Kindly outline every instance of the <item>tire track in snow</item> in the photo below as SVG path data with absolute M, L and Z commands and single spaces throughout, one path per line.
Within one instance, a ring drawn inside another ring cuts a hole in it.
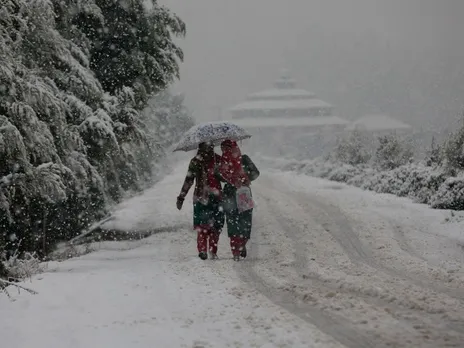
M 275 287 L 268 283 L 255 271 L 254 266 L 260 263 L 259 252 L 259 243 L 256 242 L 256 234 L 262 230 L 257 228 L 252 234 L 252 245 L 251 252 L 247 260 L 236 264 L 235 269 L 240 279 L 262 294 L 275 304 L 317 328 L 322 332 L 330 336 L 348 348 L 389 347 L 389 345 L 379 342 L 375 338 L 358 331 L 347 324 L 345 319 L 336 315 L 332 315 L 308 303 L 302 301 L 299 295 L 293 292 Z M 298 255 L 300 257 L 305 254 L 300 252 Z M 299 260 L 301 263 L 305 260 Z
M 412 242 L 406 235 L 405 228 L 419 236 L 421 236 L 420 241 L 427 247 L 427 240 L 433 239 L 435 245 L 434 249 L 439 245 L 440 248 L 447 249 L 455 249 L 459 248 L 459 244 L 448 237 L 438 234 L 434 234 L 427 231 L 426 232 L 427 226 L 423 228 L 417 226 L 417 223 L 405 225 L 400 219 L 396 217 L 394 218 L 376 209 L 371 209 L 371 212 L 377 216 L 387 224 L 389 225 L 390 229 L 393 233 L 395 241 L 397 242 L 401 250 L 413 258 L 423 261 L 422 264 L 435 273 L 434 279 L 444 283 L 450 283 L 454 280 L 450 277 L 450 273 L 454 273 L 456 271 L 456 267 L 451 267 L 452 271 L 450 272 L 450 268 L 443 267 L 443 263 L 436 260 L 431 260 L 419 253 L 416 248 L 413 247 Z M 449 260 L 452 265 L 460 265 L 464 260 L 464 258 L 461 253 L 457 259 Z M 453 289 L 462 288 L 458 284 L 458 287 L 448 287 Z M 456 282 L 464 285 L 464 283 L 464 282 Z M 463 292 L 463 299 L 464 297 L 464 290 Z
M 394 268 L 378 263 L 369 250 L 366 250 L 359 238 L 351 226 L 352 224 L 342 211 L 334 205 L 323 202 L 321 197 L 307 193 L 292 191 L 286 192 L 285 190 L 273 188 L 278 193 L 287 198 L 288 202 L 295 202 L 301 207 L 311 213 L 311 219 L 326 230 L 339 244 L 353 263 L 361 264 L 385 273 L 390 276 L 408 281 L 423 289 L 429 289 L 446 295 L 460 301 L 464 301 L 464 290 L 449 287 L 438 284 L 431 279 L 429 283 L 426 283 L 416 276 Z M 269 178 L 263 178 L 266 182 L 266 188 L 279 187 L 280 182 L 274 182 Z
M 318 328 L 322 331 L 348 347 L 368 347 L 379 346 L 379 337 L 365 330 L 351 326 L 348 320 L 338 315 L 330 313 L 316 305 L 302 301 L 302 294 L 294 289 L 284 289 L 271 285 L 272 281 L 268 281 L 256 273 L 255 266 L 265 267 L 272 271 L 262 260 L 255 259 L 259 253 L 256 241 L 257 233 L 261 238 L 265 237 L 260 229 L 255 229 L 252 238 L 253 249 L 250 256 L 255 260 L 239 263 L 235 265 L 239 277 L 264 295 L 276 304 Z M 352 263 L 375 272 L 385 273 L 399 285 L 406 279 L 406 288 L 409 288 L 407 282 L 426 290 L 433 290 L 459 300 L 463 299 L 459 289 L 455 290 L 435 283 L 431 285 L 422 281 L 415 276 L 379 263 L 375 259 L 370 250 L 365 247 L 351 226 L 349 219 L 336 207 L 321 201 L 320 197 L 299 192 L 286 191 L 281 189 L 279 193 L 288 202 L 296 203 L 305 214 L 310 214 L 312 219 L 326 230 L 343 250 Z M 431 341 L 425 342 L 429 339 L 425 333 L 421 346 L 436 347 L 437 342 L 440 346 L 461 346 L 462 338 L 458 338 L 453 334 L 439 336 L 441 331 L 445 333 L 453 330 L 457 333 L 462 333 L 461 321 L 442 323 L 446 319 L 442 317 L 440 311 L 434 314 L 423 308 L 415 308 L 415 303 L 409 303 L 405 306 L 402 305 L 405 300 L 401 298 L 394 306 L 398 313 L 390 313 L 392 318 L 413 327 L 420 332 L 423 328 L 428 329 L 432 327 L 437 331 Z M 292 236 L 296 260 L 296 269 L 300 275 L 310 280 L 309 286 L 325 292 L 329 290 L 336 291 L 333 284 L 304 273 L 304 267 L 307 263 L 306 250 L 296 236 Z M 374 293 L 367 295 L 360 291 L 345 288 L 340 292 L 361 296 L 363 301 L 378 308 L 387 304 L 392 309 L 393 304 L 385 300 Z M 272 196 L 270 201 L 277 208 L 272 211 L 265 206 L 269 217 L 273 220 L 280 212 L 280 217 L 285 215 L 276 204 L 279 200 Z M 263 178 L 261 186 L 265 192 L 269 192 L 278 183 L 271 179 Z M 384 346 L 408 346 L 408 341 L 392 342 L 388 339 L 381 341 Z M 284 230 L 295 231 L 294 224 L 286 224 L 282 226 Z M 289 209 L 285 218 L 293 215 Z M 415 316 L 409 317 L 408 310 L 412 311 Z M 305 215 L 300 217 L 304 221 Z M 417 341 L 419 337 L 412 337 Z M 439 322 L 433 325 L 434 320 Z M 392 336 L 392 340 L 398 339 Z
M 440 331 L 435 340 L 430 346 L 433 347 L 438 343 L 436 340 L 441 340 L 440 344 L 452 344 L 449 340 L 456 339 L 455 335 L 450 335 L 448 331 L 453 331 L 459 334 L 464 334 L 464 328 L 461 323 L 449 322 L 445 322 L 441 313 L 434 313 L 418 308 L 417 304 L 406 302 L 404 306 L 385 300 L 373 293 L 370 294 L 362 292 L 362 288 L 357 289 L 346 287 L 341 288 L 335 284 L 331 285 L 326 283 L 315 274 L 308 274 L 306 269 L 309 261 L 306 256 L 307 252 L 302 242 L 306 237 L 305 233 L 276 206 L 275 201 L 267 197 L 266 200 L 270 206 L 269 210 L 274 218 L 276 223 L 285 231 L 293 231 L 287 235 L 293 242 L 296 260 L 295 265 L 296 271 L 302 279 L 309 279 L 311 288 L 327 293 L 334 291 L 347 294 L 356 295 L 364 302 L 374 307 L 382 307 L 390 309 L 389 313 L 392 318 L 402 323 L 411 329 L 417 330 L 419 335 L 430 336 L 434 336 L 436 331 Z M 460 346 L 460 342 L 464 341 L 464 336 L 457 338 L 455 345 Z M 442 323 L 443 327 L 437 328 L 436 322 Z M 403 333 L 407 334 L 406 328 Z M 428 317 L 423 317 L 425 313 Z M 428 333 L 433 331 L 433 335 Z M 412 311 L 414 315 L 409 314 Z
M 259 262 L 259 248 L 255 238 L 257 230 L 252 237 L 253 248 L 251 254 L 251 260 L 240 262 L 235 265 L 236 271 L 240 279 L 269 299 L 270 301 L 294 315 L 314 326 L 324 333 L 330 336 L 348 348 L 353 348 L 388 347 L 388 345 L 378 344 L 374 344 L 375 340 L 360 333 L 348 326 L 343 318 L 330 315 L 316 307 L 300 301 L 296 294 L 276 288 L 265 282 L 263 278 L 259 276 L 253 266 Z
M 400 249 L 404 252 L 415 258 L 425 262 L 429 264 L 428 260 L 413 249 L 410 244 L 407 240 L 404 232 L 402 228 L 394 221 L 385 217 L 378 213 L 375 214 L 383 219 L 390 227 L 394 234 L 397 243 Z
M 280 188 L 276 190 L 269 201 L 274 203 L 274 210 L 270 213 L 274 217 L 278 216 L 282 220 L 288 222 L 282 226 L 284 230 L 301 231 L 301 227 L 296 226 L 294 221 L 289 220 L 289 216 L 299 209 L 306 215 L 299 215 L 307 218 L 307 213 L 322 226 L 334 237 L 355 264 L 361 265 L 384 273 L 394 278 L 399 278 L 413 284 L 423 290 L 430 291 L 450 297 L 462 303 L 462 290 L 439 285 L 434 282 L 430 284 L 422 281 L 415 276 L 393 268 L 378 263 L 364 246 L 351 227 L 350 222 L 337 207 L 323 203 L 322 198 L 299 192 L 287 191 Z M 441 328 L 446 331 L 453 331 L 460 334 L 464 333 L 464 319 L 460 311 L 461 306 L 452 309 L 455 317 L 448 318 L 441 313 L 441 308 L 450 310 L 450 303 L 439 305 L 438 309 L 427 305 L 427 301 L 420 303 L 410 298 L 401 298 L 395 304 L 396 308 L 403 311 L 409 309 L 418 314 L 416 319 L 422 320 L 434 318 L 430 322 L 436 330 L 435 321 L 443 324 Z M 358 295 L 362 295 L 367 302 L 377 306 L 385 302 L 377 292 L 367 293 L 357 291 Z M 279 207 L 273 202 L 280 201 L 276 196 L 285 202 L 293 202 L 294 206 L 285 213 L 281 212 Z M 301 244 L 301 241 L 293 233 L 289 235 L 294 241 L 296 251 Z M 408 285 L 396 279 L 395 283 L 406 290 L 411 290 Z M 271 180 L 267 178 L 266 187 L 280 187 Z M 305 275 L 314 282 L 314 275 Z M 329 285 L 322 280 L 318 279 L 325 287 Z M 439 302 L 439 298 L 435 298 L 435 307 Z M 343 289 L 343 291 L 351 291 L 356 289 Z M 387 302 L 388 306 L 392 308 L 392 303 Z M 423 314 L 427 314 L 427 318 L 422 318 Z M 413 295 L 421 294 L 416 291 Z M 327 218 L 321 220 L 321 216 Z M 301 238 L 305 237 L 303 233 Z
M 433 282 L 431 278 L 428 284 L 415 275 L 385 265 L 378 262 L 369 251 L 365 250 L 361 242 L 356 234 L 351 227 L 351 223 L 337 207 L 323 203 L 319 200 L 312 199 L 305 201 L 305 205 L 310 204 L 314 210 L 313 218 L 317 222 L 328 232 L 335 238 L 353 262 L 366 265 L 395 278 L 399 278 L 410 282 L 423 289 L 429 289 L 446 295 L 460 301 L 464 301 L 464 292 L 459 289 L 452 288 Z M 302 203 L 302 198 L 297 196 L 297 200 Z M 320 216 L 327 218 L 321 221 Z

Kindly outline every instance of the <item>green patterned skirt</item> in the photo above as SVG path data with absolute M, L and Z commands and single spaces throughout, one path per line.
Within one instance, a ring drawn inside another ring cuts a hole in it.
M 253 209 L 241 213 L 236 209 L 227 211 L 226 216 L 228 235 L 229 237 L 238 236 L 244 238 L 250 239 L 252 227 L 252 217 Z
M 208 204 L 204 205 L 204 204 L 198 202 L 193 204 L 193 222 L 194 228 L 201 225 L 210 225 L 215 229 L 220 232 L 224 225 L 225 219 L 222 205 L 215 195 L 210 196 Z

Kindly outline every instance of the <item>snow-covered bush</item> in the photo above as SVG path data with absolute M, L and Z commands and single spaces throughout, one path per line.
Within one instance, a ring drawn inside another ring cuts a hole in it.
M 376 173 L 363 184 L 361 188 L 377 192 L 378 193 L 384 193 L 395 194 L 401 196 L 405 196 L 405 193 L 403 189 L 405 181 L 407 177 L 407 168 L 402 168 L 400 167 L 395 170 L 387 171 L 380 171 Z
M 351 165 L 355 165 L 364 164 L 368 163 L 372 156 L 370 149 L 370 145 L 372 144 L 372 140 L 366 132 L 360 129 L 355 128 L 351 133 L 349 137 L 345 137 L 338 139 L 337 143 L 334 150 L 332 154 L 335 160 L 339 162 L 344 163 Z
M 438 197 L 442 197 L 447 190 L 443 186 L 448 177 L 448 173 L 445 169 L 438 167 L 432 167 L 421 164 L 410 163 L 391 170 L 381 171 L 366 164 L 354 166 L 345 163 L 333 162 L 328 159 L 320 158 L 304 161 L 280 159 L 271 159 L 260 157 L 259 161 L 280 170 L 291 171 L 312 176 L 345 183 L 354 186 L 379 193 L 384 193 L 393 194 L 402 197 L 408 197 L 419 203 L 431 204 L 432 200 L 436 201 L 432 206 L 437 207 Z M 448 196 L 448 200 L 459 199 L 457 195 Z M 458 205 L 458 202 L 454 202 L 453 205 Z
M 437 192 L 430 198 L 430 203 L 433 208 L 441 209 L 464 210 L 464 179 L 463 175 L 458 177 L 453 177 L 447 178 L 443 184 L 441 184 Z
M 417 164 L 413 165 L 408 165 L 403 167 L 407 174 L 399 195 L 410 196 L 416 203 L 429 203 L 432 196 L 436 193 L 447 177 L 446 171 L 439 167 L 433 167 Z
M 319 158 L 312 160 L 262 158 L 258 159 L 267 165 L 282 170 L 300 173 L 344 183 L 375 192 L 392 194 L 402 197 L 408 197 L 419 203 L 429 204 L 432 208 L 443 209 L 464 210 L 464 127 L 451 136 L 443 146 L 438 146 L 433 142 L 427 157 L 423 163 L 411 163 L 412 153 L 410 148 L 393 135 L 389 135 L 379 138 L 379 145 L 373 165 L 363 163 L 352 165 L 345 162 L 357 162 L 356 157 L 349 157 L 353 154 L 352 150 L 358 148 L 357 142 L 353 141 L 346 146 L 336 148 L 335 153 L 325 158 Z M 346 157 L 340 155 L 344 153 L 350 155 Z
M 362 187 L 372 179 L 377 174 L 377 170 L 374 169 L 367 165 L 362 165 L 364 166 L 357 166 L 358 171 L 359 170 L 358 174 L 348 179 L 346 183 L 353 186 L 358 187 Z
M 403 165 L 411 161 L 413 157 L 413 152 L 411 148 L 406 144 L 399 139 L 395 134 L 390 134 L 382 136 L 378 137 L 379 145 L 376 151 L 374 161 L 375 166 L 381 170 L 391 170 L 398 167 Z
M 2 262 L 5 268 L 7 274 L 9 278 L 18 279 L 30 278 L 30 277 L 43 271 L 45 267 L 41 263 L 39 258 L 35 254 L 31 253 L 24 253 L 23 258 L 18 258 L 16 255 Z
M 355 182 L 356 178 L 362 176 L 363 172 L 365 171 L 365 167 L 361 166 L 355 166 L 344 164 L 335 166 L 331 171 L 327 176 L 327 179 L 334 181 L 347 183 L 351 182 Z
M 419 203 L 429 203 L 431 197 L 438 189 L 438 188 L 445 179 L 446 175 L 444 171 L 439 169 L 426 166 L 419 164 L 409 164 L 387 171 L 365 171 L 364 175 L 357 177 L 358 183 L 351 181 L 348 182 L 364 189 L 374 191 L 378 193 L 387 193 L 396 195 L 402 197 L 409 197 Z

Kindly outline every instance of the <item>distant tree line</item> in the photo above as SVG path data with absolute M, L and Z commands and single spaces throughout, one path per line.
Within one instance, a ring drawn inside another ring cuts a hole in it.
M 364 165 L 368 164 L 379 170 L 391 170 L 414 161 L 414 150 L 412 145 L 408 142 L 406 138 L 398 135 L 394 132 L 376 136 L 369 132 L 361 129 L 355 129 L 347 136 L 338 138 L 337 143 L 333 151 L 329 154 L 328 159 L 351 165 Z M 439 143 L 433 138 L 424 160 L 425 165 L 431 167 L 439 167 L 444 170 L 451 176 L 457 175 L 457 173 L 464 171 L 464 111 L 461 117 L 461 125 L 457 127 L 456 131 L 447 135 L 442 143 Z
M 433 139 L 424 159 L 420 162 L 414 159 L 412 146 L 403 138 L 392 133 L 376 137 L 361 130 L 355 130 L 350 135 L 339 140 L 334 150 L 326 159 L 329 163 L 323 173 L 323 177 L 381 193 L 388 193 L 412 198 L 415 202 L 429 204 L 432 208 L 441 209 L 464 210 L 464 113 L 461 123 L 455 131 L 445 136 L 443 141 L 439 143 Z M 320 163 L 316 161 L 307 165 L 303 171 L 310 173 L 319 173 L 318 168 Z

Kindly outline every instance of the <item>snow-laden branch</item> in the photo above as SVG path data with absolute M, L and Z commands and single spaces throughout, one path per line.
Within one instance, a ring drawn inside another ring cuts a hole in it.
M 10 286 L 14 287 L 18 289 L 18 291 L 23 290 L 29 293 L 34 295 L 38 294 L 38 292 L 34 290 L 6 280 L 0 279 L 0 291 L 4 292 L 10 299 L 11 297 L 8 291 L 7 292 L 7 287 Z

